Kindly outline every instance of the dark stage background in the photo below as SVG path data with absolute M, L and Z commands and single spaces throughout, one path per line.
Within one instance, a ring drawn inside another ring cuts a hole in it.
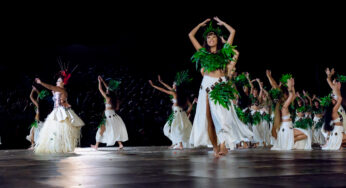
M 195 51 L 188 37 L 188 33 L 199 23 L 216 15 L 236 29 L 235 44 L 240 52 L 240 56 L 237 67 L 237 72 L 249 71 L 252 78 L 260 77 L 269 89 L 269 84 L 265 76 L 265 69 L 271 69 L 273 76 L 277 79 L 284 73 L 292 73 L 296 79 L 296 90 L 304 89 L 319 96 L 326 95 L 330 90 L 326 82 L 324 70 L 326 66 L 335 67 L 338 73 L 345 74 L 342 68 L 344 61 L 344 47 L 340 47 L 345 43 L 345 28 L 337 21 L 343 21 L 337 11 L 333 14 L 323 15 L 318 11 L 305 15 L 305 10 L 283 11 L 279 9 L 275 11 L 258 11 L 247 13 L 240 11 L 225 11 L 213 14 L 196 15 L 180 14 L 178 10 L 173 12 L 143 13 L 139 12 L 119 15 L 110 10 L 61 12 L 54 16 L 50 14 L 28 14 L 17 19 L 7 20 L 5 24 L 6 34 L 2 35 L 6 42 L 2 44 L 5 49 L 3 59 L 0 65 L 1 80 L 0 107 L 0 134 L 2 143 L 0 149 L 26 148 L 31 144 L 24 138 L 29 132 L 29 125 L 34 119 L 33 107 L 28 100 L 34 78 L 38 76 L 42 81 L 55 84 L 53 76 L 60 69 L 55 59 L 59 56 L 71 62 L 71 66 L 78 64 L 79 66 L 73 75 L 68 86 L 70 103 L 75 112 L 79 114 L 86 124 L 82 129 L 82 146 L 88 146 L 95 142 L 94 138 L 104 107 L 102 98 L 97 89 L 97 75 L 121 80 L 122 84 L 120 89 L 121 109 L 119 113 L 124 120 L 129 133 L 129 140 L 124 146 L 153 145 L 166 145 L 170 144 L 163 134 L 162 129 L 170 112 L 171 104 L 168 96 L 152 89 L 148 84 L 149 79 L 156 80 L 159 73 L 165 82 L 171 84 L 177 71 L 188 69 L 194 80 L 190 89 L 196 96 L 191 96 L 191 100 L 198 95 L 198 89 L 202 78 L 189 59 Z M 201 40 L 202 29 L 196 36 Z

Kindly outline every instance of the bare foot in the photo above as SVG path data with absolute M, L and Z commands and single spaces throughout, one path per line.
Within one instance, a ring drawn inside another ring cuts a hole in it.
M 177 149 L 182 150 L 183 148 L 183 146 L 179 145 L 181 146 L 177 145 L 176 146 L 175 145 L 173 149 Z
M 220 157 L 219 152 L 219 148 L 213 148 L 214 153 L 214 157 L 217 158 L 219 158 Z
M 98 147 L 94 145 L 90 145 L 91 147 L 92 148 L 96 150 L 98 150 Z
M 119 147 L 118 149 L 120 150 L 123 150 L 124 146 L 122 145 L 120 146 Z
M 249 147 L 247 143 L 245 142 L 243 142 L 243 149 L 248 149 Z
M 172 145 L 167 148 L 169 149 L 173 149 L 175 145 Z
M 34 146 L 30 146 L 32 147 L 28 148 L 28 150 L 33 150 L 34 148 Z
M 228 150 L 226 147 L 225 149 L 221 149 L 219 153 L 217 153 L 221 156 L 226 156 L 228 154 Z

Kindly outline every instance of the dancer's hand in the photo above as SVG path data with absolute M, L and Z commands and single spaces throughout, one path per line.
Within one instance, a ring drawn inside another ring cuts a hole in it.
M 289 88 L 295 87 L 294 86 L 294 78 L 290 78 L 292 79 L 288 79 L 287 84 Z
M 153 84 L 151 80 L 149 80 L 149 83 L 152 87 L 153 85 Z
M 214 19 L 215 20 L 219 23 L 216 24 L 221 26 L 224 25 L 224 22 L 219 19 L 219 18 L 215 16 Z
M 314 93 L 312 99 L 313 101 L 316 97 L 316 95 Z
M 203 27 L 207 25 L 205 24 L 211 20 L 212 19 L 209 18 L 207 19 L 198 25 L 201 27 Z
M 32 86 L 32 90 L 34 91 L 38 91 L 36 87 L 34 86 Z
M 103 81 L 102 77 L 100 76 L 98 76 L 98 81 Z
M 35 82 L 38 84 L 41 84 L 41 80 L 39 78 L 35 78 Z
M 333 76 L 335 72 L 334 68 L 331 69 L 331 71 L 328 67 L 325 71 L 327 75 L 328 79 L 329 78 Z
M 246 72 L 245 73 L 246 78 L 249 78 L 249 74 L 250 73 Z
M 194 98 L 193 104 L 197 103 L 198 102 L 198 98 Z
M 158 75 L 158 81 L 161 82 L 162 82 L 160 75 Z
M 223 36 L 220 36 L 222 43 L 226 43 L 227 42 L 224 38 Z
M 296 96 L 300 97 L 300 93 L 298 92 L 296 92 Z
M 266 70 L 266 74 L 267 76 L 271 76 L 271 70 Z

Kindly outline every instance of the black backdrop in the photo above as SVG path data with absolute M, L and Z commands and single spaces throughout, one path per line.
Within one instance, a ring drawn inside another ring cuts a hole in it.
M 17 17 L 13 16 L 4 23 L 5 33 L 1 34 L 4 39 L 3 59 L 0 65 L 0 70 L 3 90 L 18 87 L 25 88 L 24 96 L 28 96 L 35 76 L 38 76 L 50 83 L 54 83 L 52 76 L 59 69 L 55 59 L 58 55 L 70 60 L 72 64 L 79 64 L 78 70 L 82 71 L 94 65 L 101 67 L 128 67 L 131 74 L 141 77 L 145 80 L 156 79 L 157 74 L 161 74 L 168 83 L 172 81 L 176 72 L 181 70 L 188 69 L 194 78 L 194 87 L 196 92 L 201 80 L 199 72 L 195 70 L 195 66 L 191 63 L 190 58 L 195 51 L 187 37 L 190 30 L 205 19 L 216 15 L 236 29 L 235 44 L 240 52 L 240 56 L 237 67 L 237 72 L 249 71 L 253 78 L 258 77 L 265 81 L 265 85 L 269 84 L 265 78 L 265 69 L 271 69 L 274 77 L 278 79 L 282 73 L 292 73 L 296 79 L 296 86 L 299 91 L 303 89 L 321 96 L 326 94 L 330 91 L 325 81 L 324 67 L 329 66 L 335 67 L 339 73 L 344 73 L 342 66 L 344 54 L 345 30 L 342 24 L 342 15 L 336 10 L 331 14 L 324 14 L 319 10 L 309 10 L 301 8 L 286 10 L 279 8 L 274 10 L 260 9 L 253 11 L 234 10 L 203 14 L 192 14 L 195 10 L 189 10 L 184 14 L 177 9 L 173 11 L 156 11 L 128 12 L 124 14 L 118 14 L 116 10 L 96 9 L 83 9 L 53 12 L 49 10 L 27 13 Z M 9 142 L 19 142 L 2 148 L 23 148 L 26 141 L 18 141 L 14 138 L 7 138 Z M 2 122 L 0 135 L 3 137 L 11 131 Z M 71 81 L 75 86 L 84 79 L 71 77 Z M 161 142 L 163 138 L 149 143 L 157 145 L 167 144 L 167 141 Z M 24 128 L 17 128 L 16 131 L 23 132 L 28 131 Z M 141 143 L 134 141 L 128 145 L 140 145 Z M 84 146 L 91 144 L 85 141 Z M 103 72 L 95 70 L 99 75 Z

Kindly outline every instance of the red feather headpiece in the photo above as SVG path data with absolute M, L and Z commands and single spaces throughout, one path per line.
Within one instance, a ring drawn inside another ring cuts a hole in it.
M 61 71 L 60 69 L 59 74 L 63 77 L 63 81 L 65 85 L 67 84 L 69 79 L 70 79 L 71 75 L 75 69 L 76 69 L 78 65 L 75 66 L 73 70 L 69 73 L 68 71 L 69 65 L 69 61 L 66 66 L 65 62 L 64 64 L 62 61 L 60 57 L 58 57 L 58 60 L 57 60 L 59 64 Z

